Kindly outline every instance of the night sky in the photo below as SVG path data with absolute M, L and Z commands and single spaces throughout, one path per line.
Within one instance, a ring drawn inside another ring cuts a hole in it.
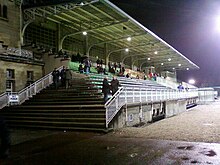
M 217 18 L 220 17 L 220 0 L 109 0 L 113 3 L 164 40 L 175 48 L 185 56 L 200 67 L 200 70 L 178 72 L 178 79 L 188 82 L 189 79 L 196 79 L 196 86 L 213 86 L 220 85 L 220 29 L 217 28 Z

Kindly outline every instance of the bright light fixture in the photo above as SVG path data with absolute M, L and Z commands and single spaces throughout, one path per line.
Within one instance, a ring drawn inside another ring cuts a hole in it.
M 168 61 L 171 61 L 171 58 L 169 58 Z
M 179 68 L 181 65 L 182 64 L 178 64 Z
M 164 63 L 161 63 L 161 65 L 164 65 Z
M 195 80 L 193 79 L 191 79 L 187 82 L 190 84 L 195 84 Z
M 171 68 L 174 70 L 175 70 L 175 68 Z
M 152 60 L 150 59 L 152 58 L 148 58 L 148 61 Z
M 83 35 L 87 35 L 87 32 L 85 31 L 84 30 Z
M 129 52 L 129 49 L 127 48 L 124 50 L 127 52 Z
M 129 37 L 128 36 L 127 41 L 131 41 L 131 37 Z
M 186 70 L 189 70 L 189 68 L 186 68 Z
M 155 50 L 154 54 L 158 54 L 157 50 L 156 52 Z

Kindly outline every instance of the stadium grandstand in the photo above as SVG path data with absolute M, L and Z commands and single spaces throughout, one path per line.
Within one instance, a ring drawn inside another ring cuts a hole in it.
M 0 31 L 0 72 L 2 76 L 0 80 L 0 103 L 1 113 L 6 119 L 11 127 L 24 127 L 50 129 L 93 130 L 102 131 L 127 126 L 131 126 L 143 122 L 152 122 L 184 112 L 188 108 L 197 104 L 199 97 L 199 90 L 195 86 L 182 82 L 183 90 L 178 90 L 179 83 L 176 79 L 176 71 L 198 69 L 199 67 L 174 48 L 127 14 L 108 0 L 46 0 L 42 1 L 30 0 L 13 0 L 1 4 L 0 20 L 1 24 Z M 53 87 L 52 71 L 56 68 L 61 71 L 64 65 L 71 70 L 72 76 L 70 83 L 71 87 L 67 89 L 60 85 L 58 89 Z M 121 85 L 118 91 L 104 104 L 101 91 L 103 79 L 108 76 L 109 82 L 116 75 Z M 87 65 L 85 61 L 89 62 L 89 70 L 80 70 L 79 66 L 83 67 Z M 206 95 L 213 95 L 213 90 L 207 90 Z

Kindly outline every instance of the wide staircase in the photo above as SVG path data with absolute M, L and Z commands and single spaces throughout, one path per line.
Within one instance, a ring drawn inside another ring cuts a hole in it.
M 72 88 L 66 89 L 61 87 L 56 90 L 51 86 L 48 88 L 43 90 L 32 98 L 27 101 L 21 105 L 6 107 L 1 110 L 1 114 L 5 117 L 10 127 L 33 128 L 73 130 L 77 130 L 106 131 L 106 125 L 105 110 L 102 97 L 101 98 L 100 86 L 96 86 L 87 76 L 83 78 L 74 78 L 72 82 Z

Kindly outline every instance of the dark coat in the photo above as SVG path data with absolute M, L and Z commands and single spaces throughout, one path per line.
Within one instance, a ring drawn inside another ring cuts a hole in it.
M 119 85 L 120 85 L 118 80 L 116 78 L 114 81 L 114 78 L 111 82 L 111 86 L 112 94 L 113 95 L 117 92 Z
M 103 82 L 102 89 L 102 93 L 106 94 L 110 93 L 110 86 L 107 79 L 104 79 Z

